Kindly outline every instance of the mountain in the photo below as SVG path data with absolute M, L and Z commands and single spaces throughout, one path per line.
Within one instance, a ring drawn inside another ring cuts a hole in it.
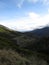
M 49 30 L 49 27 L 47 27 L 40 29 L 35 30 L 28 32 L 23 32 L 25 33 L 21 32 L 15 31 L 8 28 L 2 25 L 0 25 L 0 65 L 4 65 L 2 64 L 6 65 L 4 64 L 9 65 L 40 65 L 38 64 L 43 65 L 48 65 L 49 63 L 49 32 L 48 34 Z
M 32 31 L 26 32 L 25 33 L 26 35 L 32 37 L 32 36 L 36 36 L 43 37 L 41 36 L 45 37 L 43 36 L 49 36 L 49 27 L 48 26 L 40 29 L 36 29 Z
M 14 39 L 22 35 L 20 32 L 14 31 L 2 25 L 0 25 L 0 48 L 8 48 L 6 49 L 11 48 L 15 49 L 14 48 L 16 49 L 18 45 L 17 44 L 17 39 Z
M 30 38 L 29 38 L 22 33 L 17 31 L 12 30 L 2 25 L 0 25 L 0 49 L 4 49 L 3 48 L 7 49 L 11 49 L 15 50 L 20 53 L 21 52 L 25 53 L 27 51 L 23 48 L 20 47 L 25 47 L 27 42 Z

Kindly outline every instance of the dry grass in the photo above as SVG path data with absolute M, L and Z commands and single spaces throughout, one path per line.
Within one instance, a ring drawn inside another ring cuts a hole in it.
M 25 65 L 25 63 L 30 63 L 28 62 L 30 61 L 25 58 L 20 56 L 19 54 L 12 50 L 7 50 L 3 49 L 5 50 L 0 50 L 0 65 Z
M 28 59 L 25 57 L 20 56 L 18 53 L 12 50 L 6 50 L 6 49 L 0 50 L 0 65 L 47 65 L 47 62 L 45 60 L 41 59 L 35 55 L 32 55 L 32 56 L 28 57 Z M 29 59 L 29 60 L 28 60 Z

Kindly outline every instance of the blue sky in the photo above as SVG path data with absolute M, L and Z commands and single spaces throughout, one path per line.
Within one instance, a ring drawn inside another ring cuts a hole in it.
M 18 31 L 26 31 L 35 29 L 41 27 L 45 27 L 43 26 L 49 25 L 49 0 L 0 0 L 0 24 L 4 25 L 10 28 L 14 29 Z

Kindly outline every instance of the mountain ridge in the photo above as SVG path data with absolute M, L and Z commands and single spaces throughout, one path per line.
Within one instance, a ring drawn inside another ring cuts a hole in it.
M 29 36 L 35 36 L 33 35 L 41 37 L 44 36 L 49 36 L 49 26 L 47 26 L 40 29 L 37 29 L 27 32 L 24 33 Z
M 23 65 L 24 64 L 24 65 L 34 65 L 35 63 L 36 65 L 42 62 L 42 64 L 41 65 L 43 65 L 43 62 L 45 63 L 46 62 L 46 64 L 44 64 L 44 65 L 47 65 L 47 62 L 49 64 L 49 36 L 46 35 L 46 36 L 39 36 L 39 35 L 35 35 L 35 34 L 33 34 L 34 31 L 37 32 L 37 30 L 31 31 L 30 32 L 24 32 L 24 33 L 23 32 L 14 31 L 7 28 L 7 27 L 2 26 L 2 25 L 0 26 L 0 49 L 2 51 L 3 54 L 3 51 L 5 49 L 5 55 L 7 53 L 8 50 L 10 51 L 8 53 L 11 53 L 11 51 L 9 49 L 12 49 L 12 52 L 13 52 L 12 54 L 14 53 L 14 55 L 15 55 L 16 51 L 19 55 L 18 56 L 21 56 L 19 58 L 16 55 L 17 59 L 22 58 L 22 59 L 26 59 L 26 60 L 23 60 L 25 62 L 25 64 L 23 63 L 21 65 Z M 49 27 L 48 28 L 43 28 L 38 30 L 39 31 L 39 30 L 43 30 L 44 29 L 45 32 L 45 29 L 47 29 L 48 33 L 49 31 L 48 30 L 49 30 Z M 20 61 L 22 62 L 21 59 L 20 60 L 18 60 L 18 62 Z M 13 49 L 15 52 L 13 52 Z M 5 59 L 3 55 L 3 58 Z M 27 61 L 29 59 L 29 62 Z M 19 62 L 18 65 L 20 65 Z M 45 34 L 47 33 L 44 32 Z M 15 60 L 17 61 L 16 59 Z M 43 60 L 43 61 L 40 60 Z M 30 33 L 28 34 L 28 33 Z M 15 56 L 14 57 L 15 58 Z M 6 57 L 6 58 L 8 58 Z M 33 62 L 35 62 L 33 63 Z M 36 63 L 36 62 L 38 62 Z M 32 34 L 31 33 L 32 33 Z M 2 49 L 3 49 L 3 50 Z M 10 57 L 11 58 L 11 57 Z M 9 59 L 10 60 L 10 59 Z M 11 59 L 12 60 L 12 59 Z M 1 61 L 2 61 L 2 60 Z

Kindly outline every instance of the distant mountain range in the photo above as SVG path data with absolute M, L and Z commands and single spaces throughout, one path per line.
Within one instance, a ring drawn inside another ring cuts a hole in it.
M 32 37 L 33 36 L 39 36 L 40 37 L 45 36 L 49 36 L 49 27 L 48 26 L 40 29 L 36 29 L 31 31 L 25 32 L 21 32 L 12 30 L 2 25 L 0 25 L 0 32 L 13 32 L 14 34 L 18 34 L 18 35 L 22 34 L 27 35 Z
M 32 30 L 34 31 L 25 32 L 25 34 L 32 37 L 33 36 L 39 36 L 40 37 L 45 36 L 49 36 L 49 27 L 43 27 L 45 28 L 38 29 Z

